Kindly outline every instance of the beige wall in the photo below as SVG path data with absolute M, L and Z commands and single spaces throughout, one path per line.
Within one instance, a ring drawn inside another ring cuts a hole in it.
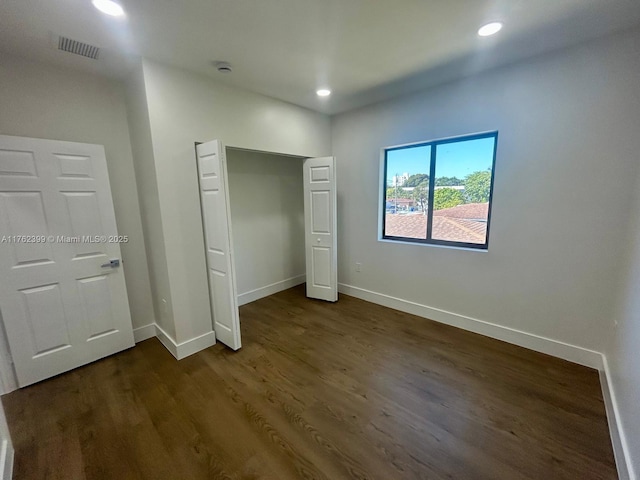
M 239 295 L 305 274 L 305 254 L 303 184 L 303 159 L 245 151 L 227 149 L 227 158 L 237 289 Z
M 194 142 L 220 139 L 227 145 L 249 149 L 305 156 L 327 155 L 331 152 L 329 119 L 325 115 L 260 95 L 222 85 L 208 78 L 144 59 L 143 69 L 157 181 L 158 194 L 167 267 L 167 281 L 170 291 L 160 293 L 170 296 L 176 343 L 182 343 L 211 331 L 212 324 L 206 273 L 203 236 L 194 149 Z
M 130 241 L 121 245 L 129 302 L 134 328 L 153 322 L 154 318 L 144 241 L 127 119 L 123 86 L 118 82 L 87 74 L 24 60 L 0 54 L 0 134 L 80 142 L 104 145 L 106 154 L 118 230 L 121 235 L 128 235 Z

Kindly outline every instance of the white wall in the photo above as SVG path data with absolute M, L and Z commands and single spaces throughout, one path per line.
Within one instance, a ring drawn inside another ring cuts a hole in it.
M 170 295 L 176 342 L 182 343 L 211 331 L 212 325 L 206 274 L 203 235 L 198 192 L 194 142 L 221 139 L 226 145 L 256 150 L 304 156 L 323 156 L 331 152 L 329 120 L 327 116 L 271 98 L 222 85 L 207 77 L 144 60 L 143 70 L 158 188 L 158 192 L 170 292 L 158 292 L 162 295 Z
M 124 91 L 122 85 L 118 82 L 87 74 L 38 63 L 34 63 L 0 53 L 0 134 L 42 138 L 100 144 L 105 147 L 118 230 L 121 235 L 129 235 L 130 242 L 121 245 L 130 307 L 134 327 L 152 322 L 154 317 L 136 183 L 126 112 Z
M 238 294 L 241 295 L 305 274 L 303 179 L 303 159 L 238 150 L 227 149 L 227 157 L 234 250 Z
M 175 336 L 175 330 L 170 308 L 165 307 L 163 299 L 170 305 L 170 296 L 164 239 L 152 142 L 147 101 L 142 66 L 140 64 L 127 80 L 126 87 L 128 120 L 138 191 L 146 248 L 155 318 L 150 318 L 150 323 L 156 323 L 168 333 Z
M 635 197 L 633 205 L 633 213 L 630 219 L 632 230 L 630 237 L 630 245 L 625 257 L 623 272 L 626 284 L 620 291 L 620 299 L 619 310 L 616 316 L 617 323 L 613 328 L 611 340 L 605 351 L 609 367 L 609 381 L 617 404 L 619 425 L 623 442 L 626 442 L 630 478 L 634 479 L 640 472 L 640 358 L 638 353 L 640 345 L 640 175 L 635 187 Z M 640 162 L 640 151 L 636 151 L 636 159 Z
M 639 35 L 636 31 L 536 58 L 416 94 L 343 114 L 332 119 L 333 151 L 338 160 L 339 282 L 602 352 L 613 325 L 615 297 L 628 222 L 640 148 Z M 489 253 L 425 246 L 377 242 L 380 149 L 386 146 L 498 129 L 499 137 Z M 354 262 L 362 262 L 362 273 L 355 273 Z

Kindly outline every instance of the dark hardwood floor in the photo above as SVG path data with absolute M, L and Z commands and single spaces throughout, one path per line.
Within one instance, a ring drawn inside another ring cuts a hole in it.
M 342 295 L 337 305 L 305 299 L 301 286 L 241 307 L 243 348 L 236 353 L 218 345 L 178 362 L 154 338 L 122 353 L 2 397 L 16 450 L 14 479 L 25 479 L 398 479 L 617 479 L 597 371 Z

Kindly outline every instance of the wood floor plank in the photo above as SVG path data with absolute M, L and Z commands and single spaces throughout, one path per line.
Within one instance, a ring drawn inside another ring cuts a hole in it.
M 238 353 L 217 345 L 177 362 L 156 339 L 148 340 L 127 351 L 2 397 L 16 450 L 14 479 L 222 479 L 226 480 L 351 479 L 365 480 L 426 479 L 613 479 L 617 478 L 597 371 L 522 348 L 342 295 L 336 304 L 305 299 L 303 287 L 297 287 L 240 307 L 243 347 Z

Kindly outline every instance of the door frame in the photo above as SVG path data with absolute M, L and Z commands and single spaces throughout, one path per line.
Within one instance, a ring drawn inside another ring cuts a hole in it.
M 18 389 L 17 375 L 13 366 L 13 360 L 10 349 L 7 336 L 4 327 L 4 320 L 2 317 L 2 313 L 0 311 L 0 396 L 9 393 Z

